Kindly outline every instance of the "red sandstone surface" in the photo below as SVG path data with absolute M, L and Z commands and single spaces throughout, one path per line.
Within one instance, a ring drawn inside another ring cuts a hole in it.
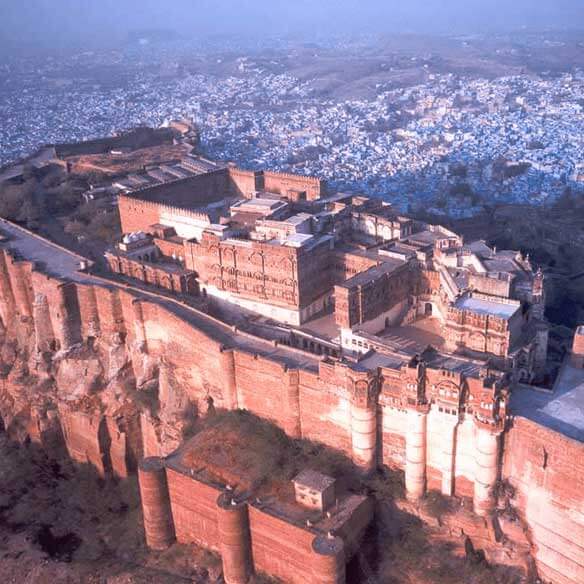
M 72 164 L 71 170 L 74 174 L 101 173 L 112 176 L 121 175 L 134 172 L 141 171 L 145 165 L 155 165 L 174 160 L 179 160 L 191 151 L 191 147 L 183 144 L 175 145 L 168 144 L 138 149 L 128 153 L 116 154 L 90 154 L 70 157 L 65 159 Z
M 25 235 L 19 249 L 48 261 L 44 268 L 0 250 L 0 357 L 2 372 L 0 391 L 0 414 L 9 437 L 18 441 L 28 439 L 50 451 L 64 445 L 73 461 L 90 464 L 99 473 L 124 478 L 134 472 L 137 461 L 145 455 L 166 455 L 182 443 L 197 412 L 205 412 L 210 404 L 228 409 L 245 408 L 279 425 L 290 435 L 319 441 L 353 455 L 350 404 L 356 401 L 364 408 L 391 395 L 370 393 L 367 380 L 363 395 L 346 369 L 288 349 L 270 347 L 268 343 L 228 333 L 228 328 L 166 301 L 143 297 L 75 271 L 76 259 L 28 240 Z M 527 536 L 539 569 L 546 578 L 558 584 L 578 584 L 584 581 L 584 471 L 581 467 L 583 445 L 519 418 L 505 437 L 503 476 L 517 487 L 516 507 L 529 526 Z M 391 466 L 403 466 L 405 427 L 396 427 L 389 423 L 383 428 L 381 450 Z M 427 477 L 439 480 L 444 470 L 430 466 Z M 470 479 L 461 474 L 455 481 L 467 489 Z M 13 570 L 14 558 L 7 558 L 7 569 Z

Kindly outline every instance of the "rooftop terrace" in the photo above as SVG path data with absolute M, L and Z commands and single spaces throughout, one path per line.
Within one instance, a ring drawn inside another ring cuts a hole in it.
M 508 321 L 520 308 L 519 303 L 499 302 L 495 300 L 480 298 L 473 296 L 463 296 L 456 301 L 454 305 L 458 309 L 476 313 L 482 315 L 500 318 Z
M 323 477 L 323 483 L 313 487 L 329 486 L 336 482 L 331 474 L 340 474 L 345 485 L 354 480 L 357 487 L 359 482 L 350 462 L 340 454 L 330 452 L 323 448 L 304 450 L 275 426 L 248 413 L 240 412 L 217 413 L 201 425 L 197 433 L 166 460 L 167 466 L 197 480 L 220 487 L 228 485 L 235 497 L 249 498 L 252 504 L 260 504 L 262 508 L 293 523 L 305 526 L 308 519 L 314 529 L 325 534 L 330 530 L 341 528 L 357 508 L 365 502 L 366 497 L 348 492 L 343 487 L 329 515 L 297 503 L 293 480 L 308 477 L 310 484 L 318 477 Z
M 575 368 L 566 363 L 560 372 L 552 392 L 537 391 L 520 386 L 511 393 L 511 410 L 513 414 L 524 417 L 579 441 L 584 442 L 584 370 Z
M 339 286 L 351 289 L 366 285 L 387 274 L 389 274 L 406 265 L 406 262 L 402 260 L 391 258 L 383 258 L 383 262 L 379 265 L 357 274 L 339 285 Z

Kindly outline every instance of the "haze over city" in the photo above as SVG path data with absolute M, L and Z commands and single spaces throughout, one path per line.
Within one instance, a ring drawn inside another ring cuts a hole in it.
M 242 36 L 258 36 L 291 35 L 305 38 L 314 35 L 350 35 L 402 32 L 450 34 L 471 34 L 527 28 L 578 28 L 584 21 L 584 4 L 578 0 L 518 0 L 511 2 L 500 0 L 414 0 L 407 2 L 399 0 L 297 0 L 293 2 L 280 0 L 174 0 L 170 2 L 155 0 L 29 0 L 23 3 L 9 0 L 0 6 L 0 38 L 13 45 L 60 46 L 115 42 L 131 31 L 138 29 L 169 28 L 181 34 L 208 36 L 231 34 Z

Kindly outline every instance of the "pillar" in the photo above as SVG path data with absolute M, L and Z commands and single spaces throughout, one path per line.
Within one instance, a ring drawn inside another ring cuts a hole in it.
M 475 472 L 473 504 L 475 513 L 482 516 L 488 515 L 493 510 L 494 504 L 493 490 L 496 484 L 498 477 L 499 439 L 499 431 L 477 422 L 476 428 L 475 441 Z
M 7 262 L 11 261 L 5 250 L 0 249 L 0 297 L 2 301 L 0 303 L 0 317 L 7 328 L 15 315 L 15 302 L 10 277 L 7 266 Z
M 43 294 L 37 292 L 33 305 L 33 316 L 35 335 L 35 344 L 38 351 L 44 352 L 50 350 L 51 344 L 54 339 L 50 315 L 50 310 L 47 297 Z
M 221 347 L 219 355 L 219 364 L 223 377 L 222 390 L 225 410 L 234 410 L 238 409 L 238 402 L 235 367 L 235 357 L 234 350 Z
M 119 344 L 121 339 L 126 332 L 124 316 L 119 295 L 119 289 L 115 288 L 95 287 L 95 294 L 101 333 L 107 343 Z
M 65 284 L 60 284 L 57 288 L 57 304 L 52 314 L 55 320 L 53 328 L 56 336 L 59 340 L 61 349 L 65 350 L 70 348 L 76 343 L 81 341 L 81 340 L 75 329 L 75 324 L 73 314 L 77 300 L 75 297 L 75 285 L 70 282 Z
M 148 547 L 155 550 L 167 549 L 175 540 L 175 532 L 170 504 L 170 500 L 163 460 L 157 457 L 143 459 L 139 466 L 138 474 L 146 540 Z
M 236 502 L 229 493 L 223 493 L 217 500 L 217 513 L 220 549 L 222 558 L 223 576 L 226 584 L 248 584 L 253 570 L 252 564 L 251 543 L 247 502 Z
M 30 272 L 26 270 L 26 264 L 12 259 L 8 259 L 9 270 L 9 274 L 16 307 L 17 310 L 21 316 L 32 316 L 32 308 L 28 289 L 31 281 Z
M 407 499 L 414 501 L 423 497 L 426 491 L 426 459 L 427 437 L 427 411 L 415 409 L 409 409 L 407 413 L 406 453 L 405 478 Z
M 346 578 L 344 543 L 340 537 L 334 536 L 318 536 L 313 541 L 312 546 L 313 552 L 311 584 L 345 584 Z
M 352 456 L 353 462 L 366 473 L 374 471 L 377 465 L 376 455 L 377 451 L 377 410 L 376 405 L 363 407 L 362 405 L 353 402 L 351 405 L 351 422 Z
M 142 303 L 139 299 L 132 300 L 132 305 L 134 316 L 134 327 L 135 343 L 136 347 L 146 350 L 147 342 L 146 332 L 145 330 L 143 314 Z
M 351 403 L 350 407 L 351 427 L 352 459 L 355 465 L 368 474 L 374 471 L 377 466 L 377 417 L 379 379 L 370 373 L 352 371 L 348 376 Z
M 100 326 L 98 310 L 95 287 L 92 285 L 78 285 L 77 288 L 79 299 L 80 311 L 84 338 L 92 337 L 95 338 L 100 335 Z
M 442 473 L 441 486 L 441 491 L 443 495 L 450 496 L 454 494 L 455 459 L 456 457 L 456 438 L 458 423 L 458 417 L 452 419 L 452 414 L 443 414 L 442 426 L 443 430 L 441 434 L 441 448 L 442 452 L 441 461 L 441 469 Z
M 284 396 L 286 407 L 285 431 L 287 435 L 293 438 L 301 438 L 300 404 L 299 387 L 299 370 L 291 370 L 287 372 L 287 382 L 285 386 L 285 396 Z

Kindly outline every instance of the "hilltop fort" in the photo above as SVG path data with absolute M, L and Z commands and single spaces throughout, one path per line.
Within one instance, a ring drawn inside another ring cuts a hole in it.
M 227 583 L 244 583 L 255 570 L 292 582 L 344 582 L 345 567 L 373 516 L 368 497 L 344 492 L 331 476 L 309 469 L 299 473 L 285 491 L 260 491 L 250 469 L 202 455 L 203 433 L 187 440 L 191 419 L 219 409 L 246 410 L 279 426 L 290 438 L 314 440 L 344 453 L 365 477 L 383 466 L 404 471 L 407 497 L 416 503 L 430 490 L 472 498 L 474 513 L 490 521 L 497 506 L 497 491 L 502 481 L 510 481 L 516 490 L 516 503 L 526 521 L 540 574 L 558 584 L 574 584 L 584 580 L 583 515 L 582 427 L 570 417 L 563 395 L 567 374 L 573 389 L 582 378 L 582 331 L 577 331 L 572 358 L 559 373 L 555 395 L 549 389 L 553 376 L 547 361 L 548 326 L 545 320 L 545 275 L 520 252 L 490 248 L 484 241 L 468 242 L 442 226 L 415 221 L 380 200 L 331 191 L 317 178 L 207 164 L 186 177 L 143 188 L 126 185 L 118 200 L 123 236 L 105 255 L 110 275 L 94 274 L 85 260 L 5 221 L 0 227 L 5 237 L 0 250 L 0 314 L 3 338 L 1 415 L 6 429 L 21 440 L 25 435 L 47 447 L 61 436 L 71 458 L 120 477 L 139 471 L 147 542 L 154 548 L 190 541 L 221 553 Z M 552 399 L 566 407 L 545 409 Z

